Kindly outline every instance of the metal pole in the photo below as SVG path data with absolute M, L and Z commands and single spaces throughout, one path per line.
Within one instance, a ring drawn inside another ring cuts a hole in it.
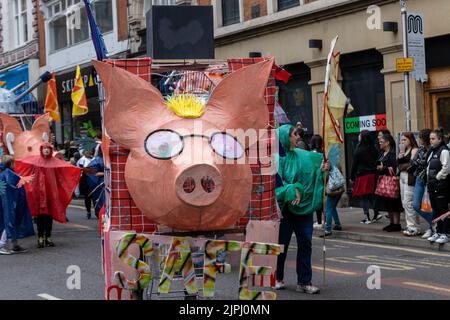
M 404 108 L 406 116 L 406 131 L 411 131 L 411 122 L 410 103 L 410 99 L 409 76 L 409 72 L 404 72 Z M 408 51 L 407 30 L 407 15 L 406 0 L 400 0 L 402 20 L 403 30 L 403 57 L 408 59 Z

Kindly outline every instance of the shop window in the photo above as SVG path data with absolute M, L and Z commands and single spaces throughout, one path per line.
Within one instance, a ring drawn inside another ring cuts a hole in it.
M 278 11 L 284 10 L 297 6 L 301 5 L 299 0 L 278 0 Z
M 78 44 L 89 39 L 90 35 L 89 25 L 85 8 L 83 2 L 79 0 L 62 0 L 52 5 L 50 12 L 52 16 L 49 24 L 50 50 L 54 51 Z M 102 33 L 113 31 L 112 0 L 96 0 L 92 2 L 92 6 L 97 23 Z
M 28 18 L 27 9 L 28 5 L 27 0 L 13 0 L 13 10 L 14 28 L 16 37 L 15 38 L 15 45 L 20 46 L 24 44 L 29 41 Z
M 291 123 L 294 125 L 298 122 L 301 122 L 306 134 L 309 136 L 313 134 L 314 130 L 313 125 L 312 98 L 310 85 L 308 83 L 311 78 L 310 69 L 305 64 L 301 63 L 285 66 L 284 65 L 285 70 L 291 73 L 292 76 L 286 85 L 280 81 L 279 88 L 279 103 L 285 112 Z
M 240 9 L 239 0 L 222 0 L 222 22 L 223 26 L 231 25 L 232 24 L 239 23 L 240 21 Z
M 340 61 L 341 71 L 343 79 L 342 86 L 343 90 L 352 103 L 354 110 L 348 117 L 369 116 L 382 114 L 386 114 L 384 77 L 381 71 L 383 67 L 383 59 L 382 54 L 374 50 L 369 50 L 352 54 L 342 55 Z M 353 155 L 357 145 L 359 133 L 345 134 L 346 170 L 348 175 L 351 170 Z M 376 132 L 372 131 L 372 137 L 376 146 Z

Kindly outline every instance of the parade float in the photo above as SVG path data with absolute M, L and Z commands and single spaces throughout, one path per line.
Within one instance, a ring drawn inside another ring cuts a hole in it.
M 278 243 L 278 210 L 276 202 L 273 153 L 274 145 L 270 129 L 274 126 L 275 65 L 272 58 L 233 59 L 203 63 L 177 63 L 153 64 L 150 58 L 93 61 L 99 76 L 99 88 L 103 119 L 103 140 L 102 147 L 105 164 L 105 208 L 102 220 L 103 264 L 105 277 L 105 299 L 212 299 L 222 289 L 215 284 L 217 275 L 236 269 L 236 297 L 243 300 L 276 298 L 274 291 L 255 290 L 251 287 L 273 287 L 275 283 L 276 256 L 284 250 Z M 239 255 L 237 261 L 230 261 L 230 254 Z M 249 132 L 259 133 L 252 138 Z

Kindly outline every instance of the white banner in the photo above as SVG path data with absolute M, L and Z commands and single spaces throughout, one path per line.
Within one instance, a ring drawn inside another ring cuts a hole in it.
M 411 76 L 422 83 L 427 81 L 425 51 L 424 26 L 424 20 L 422 14 L 414 13 L 408 13 L 407 18 L 407 26 L 408 52 L 408 56 L 414 58 L 414 70 L 411 74 Z

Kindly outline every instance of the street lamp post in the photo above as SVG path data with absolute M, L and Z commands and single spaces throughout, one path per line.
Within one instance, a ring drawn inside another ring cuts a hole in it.
M 409 76 L 409 72 L 404 72 L 404 108 L 406 116 L 406 131 L 411 131 L 411 123 L 410 100 Z M 408 38 L 407 27 L 407 15 L 406 0 L 400 0 L 401 11 L 403 30 L 403 57 L 408 59 L 408 43 L 407 36 Z

